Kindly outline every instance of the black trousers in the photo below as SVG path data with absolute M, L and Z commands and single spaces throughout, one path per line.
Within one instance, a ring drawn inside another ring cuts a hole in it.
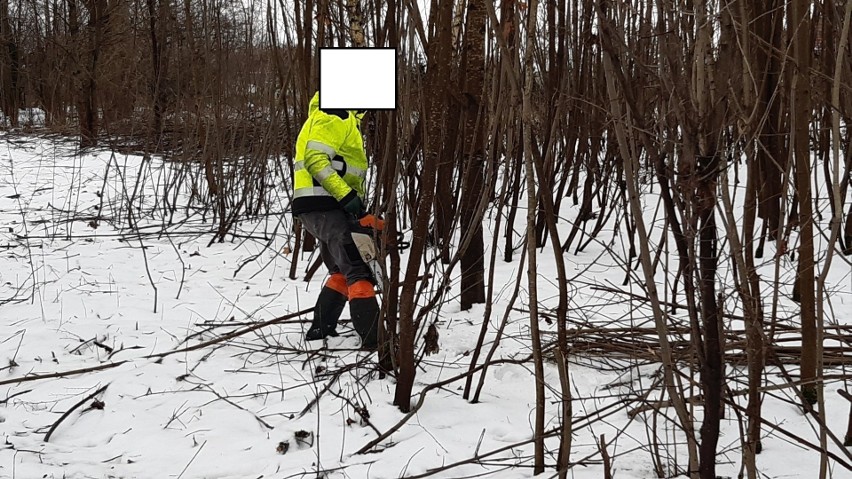
M 331 274 L 341 272 L 346 278 L 347 284 L 351 285 L 360 280 L 374 281 L 371 271 L 362 258 L 351 236 L 353 228 L 357 228 L 358 224 L 350 219 L 349 215 L 342 210 L 334 210 L 302 213 L 298 217 L 304 228 L 320 242 L 320 251 L 323 261 Z

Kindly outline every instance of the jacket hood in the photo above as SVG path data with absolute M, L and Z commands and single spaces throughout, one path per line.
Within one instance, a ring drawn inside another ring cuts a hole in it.
M 309 106 L 309 116 L 315 114 L 319 109 L 319 92 L 317 91 L 314 95 L 310 101 Z
M 308 113 L 310 117 L 319 111 L 322 111 L 327 114 L 331 114 L 337 116 L 346 121 L 350 118 L 355 118 L 356 125 L 359 129 L 365 112 L 352 110 L 320 110 L 319 105 L 319 92 L 317 91 L 312 98 L 309 104 L 309 109 Z M 347 118 L 344 118 L 339 115 L 347 116 L 343 112 L 349 113 L 353 114 Z

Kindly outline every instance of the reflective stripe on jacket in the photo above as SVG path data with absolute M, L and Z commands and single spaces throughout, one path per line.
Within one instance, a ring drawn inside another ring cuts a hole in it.
M 360 118 L 351 111 L 326 112 L 319 109 L 319 93 L 317 92 L 310 101 L 308 117 L 297 138 L 294 168 L 294 190 L 293 213 L 295 215 L 311 211 L 321 211 L 339 208 L 342 202 L 346 201 L 354 195 L 364 198 L 366 172 L 368 165 L 362 137 L 360 131 Z

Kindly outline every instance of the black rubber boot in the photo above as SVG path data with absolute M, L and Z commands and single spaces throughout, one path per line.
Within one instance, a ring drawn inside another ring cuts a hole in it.
M 354 327 L 362 340 L 361 348 L 365 350 L 376 350 L 378 345 L 378 328 L 379 306 L 375 297 L 369 297 L 367 298 L 355 298 L 350 300 L 350 312 Z
M 338 336 L 336 329 L 337 323 L 347 301 L 346 296 L 337 291 L 328 287 L 324 287 L 319 294 L 315 307 L 313 320 L 311 326 L 304 337 L 308 341 L 319 340 L 329 336 Z

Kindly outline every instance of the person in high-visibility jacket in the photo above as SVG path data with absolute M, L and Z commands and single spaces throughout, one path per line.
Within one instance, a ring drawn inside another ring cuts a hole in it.
M 320 110 L 319 105 L 319 91 L 310 100 L 308 117 L 297 138 L 294 168 L 294 190 L 292 213 L 319 242 L 321 255 L 330 275 L 317 299 L 312 323 L 306 334 L 306 339 L 310 341 L 336 335 L 337 323 L 348 299 L 352 321 L 365 349 L 375 349 L 377 345 L 379 307 L 374 290 L 375 280 L 369 268 L 363 260 L 351 236 L 352 227 L 364 213 L 365 178 L 368 165 L 360 125 L 364 112 L 347 110 Z

